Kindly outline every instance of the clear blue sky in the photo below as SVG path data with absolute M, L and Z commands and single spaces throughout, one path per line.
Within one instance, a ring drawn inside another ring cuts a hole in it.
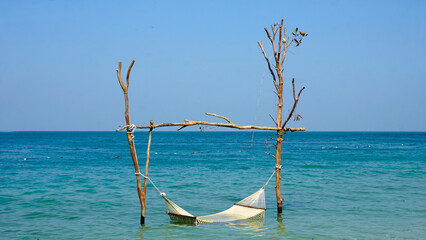
M 124 123 L 124 101 L 115 73 L 118 61 L 122 61 L 126 69 L 132 58 L 136 60 L 131 77 L 130 99 L 132 120 L 137 125 L 147 124 L 151 118 L 156 122 L 179 122 L 184 119 L 217 121 L 203 114 L 209 112 L 225 115 L 238 124 L 273 125 L 268 114 L 276 115 L 275 99 L 271 79 L 268 73 L 262 85 L 265 63 L 256 41 L 267 39 L 262 28 L 282 19 L 290 30 L 296 26 L 310 34 L 300 47 L 292 49 L 285 60 L 286 95 L 290 97 L 290 79 L 295 76 L 297 86 L 306 86 L 297 112 L 303 116 L 303 120 L 290 126 L 305 126 L 308 130 L 323 131 L 426 131 L 426 1 L 339 1 L 0 1 L 0 131 L 35 130 L 111 130 Z M 285 113 L 292 102 L 286 97 Z M 258 113 L 256 109 L 261 84 Z

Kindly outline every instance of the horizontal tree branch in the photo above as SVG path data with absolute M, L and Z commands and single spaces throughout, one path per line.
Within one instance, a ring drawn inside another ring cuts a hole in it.
M 136 126 L 136 129 L 147 129 L 152 128 L 152 129 L 164 127 L 184 127 L 198 125 L 214 126 L 231 128 L 243 130 L 246 129 L 266 130 L 273 131 L 277 131 L 281 129 L 276 127 L 258 126 L 250 125 L 242 126 L 231 123 L 214 123 L 203 121 L 195 121 L 187 120 L 183 123 L 165 123 L 157 124 L 150 126 Z M 291 132 L 298 131 L 305 131 L 305 128 L 285 128 L 282 130 Z M 129 126 L 126 125 L 116 130 L 116 131 L 120 131 L 125 129 Z

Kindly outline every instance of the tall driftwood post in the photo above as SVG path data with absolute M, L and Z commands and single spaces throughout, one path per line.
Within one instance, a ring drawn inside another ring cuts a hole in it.
M 150 149 L 151 145 L 152 133 L 153 127 L 152 129 L 153 123 L 152 119 L 151 121 L 150 119 L 150 126 L 148 138 L 147 150 L 146 157 L 145 172 L 144 185 L 142 202 L 141 206 L 142 214 L 141 218 L 145 219 L 145 212 L 146 206 L 145 208 L 146 196 L 147 182 L 148 172 L 150 157 Z M 141 224 L 144 224 L 144 220 L 143 223 L 141 220 Z
M 283 29 L 283 18 L 279 24 L 274 23 L 271 27 L 271 33 L 266 27 L 264 29 L 271 43 L 273 52 L 273 58 L 275 62 L 274 69 L 272 67 L 269 59 L 264 49 L 263 41 L 257 43 L 260 47 L 268 66 L 269 71 L 272 76 L 274 85 L 276 90 L 276 94 L 278 99 L 277 114 L 276 120 L 274 120 L 277 128 L 277 135 L 275 147 L 276 147 L 275 157 L 276 161 L 276 187 L 277 209 L 278 213 L 282 213 L 282 206 L 283 200 L 281 196 L 281 157 L 283 137 L 286 130 L 285 127 L 290 118 L 292 117 L 300 95 L 304 88 L 304 87 L 300 90 L 296 99 L 295 93 L 294 78 L 292 82 L 293 90 L 294 104 L 292 109 L 284 123 L 282 125 L 283 93 L 283 70 L 284 72 L 283 63 L 289 46 L 294 42 L 299 46 L 301 43 L 303 37 L 307 36 L 307 34 L 298 30 L 297 27 L 292 34 L 293 36 L 291 40 L 287 35 L 287 31 L 285 27 Z M 278 38 L 276 41 L 277 34 L 278 32 Z M 278 83 L 276 82 L 278 77 Z
M 141 211 L 140 224 L 145 224 L 145 202 L 146 182 L 145 178 L 144 191 L 142 193 L 140 175 L 140 171 L 137 157 L 133 140 L 134 138 L 133 132 L 135 128 L 131 124 L 129 114 L 129 105 L 128 94 L 129 82 L 130 72 L 135 61 L 133 60 L 130 65 L 127 72 L 126 80 L 126 84 L 123 83 L 121 76 L 121 62 L 119 62 L 118 70 L 117 71 L 117 75 L 119 82 L 124 94 L 125 104 L 125 118 L 127 126 L 127 138 L 130 149 L 130 151 L 134 166 L 136 175 L 137 187 L 138 194 L 141 206 Z

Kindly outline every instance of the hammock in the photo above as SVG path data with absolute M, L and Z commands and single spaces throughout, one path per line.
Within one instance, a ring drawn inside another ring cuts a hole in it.
M 224 211 L 214 214 L 203 216 L 197 217 L 191 214 L 180 207 L 165 197 L 164 198 L 167 210 L 167 213 L 170 217 L 171 221 L 175 223 L 198 224 L 202 223 L 225 222 L 234 221 L 238 220 L 249 219 L 260 220 L 264 218 L 265 209 L 265 199 L 264 188 L 262 187 L 261 189 L 246 198 L 235 204 L 230 208 Z
M 265 202 L 265 188 L 275 173 L 276 170 L 280 168 L 276 167 L 275 171 L 272 174 L 264 186 L 260 189 L 254 193 L 240 201 L 234 204 L 233 206 L 226 210 L 215 214 L 207 215 L 198 217 L 191 214 L 167 198 L 166 199 L 166 194 L 161 192 L 149 178 L 140 173 L 136 173 L 148 179 L 153 185 L 164 199 L 168 215 L 173 223 L 197 224 L 204 223 L 222 222 L 226 222 L 249 219 L 252 220 L 263 220 L 266 209 Z

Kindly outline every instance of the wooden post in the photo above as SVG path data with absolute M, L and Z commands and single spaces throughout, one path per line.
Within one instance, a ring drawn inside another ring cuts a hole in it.
M 148 177 L 148 171 L 150 156 L 150 149 L 152 136 L 152 132 L 153 128 L 152 129 L 153 123 L 152 119 L 151 121 L 150 119 L 150 123 L 151 129 L 150 127 L 149 134 L 147 148 L 147 153 L 145 168 L 145 176 Z M 145 205 L 146 199 L 147 182 L 147 178 L 144 178 L 144 187 L 143 191 L 141 209 L 142 211 L 141 218 L 143 221 L 141 220 L 141 224 L 144 224 L 145 220 L 145 215 L 146 203 Z
M 295 93 L 294 78 L 292 82 L 293 86 L 294 105 L 285 122 L 282 124 L 283 94 L 283 70 L 284 72 L 283 63 L 289 46 L 294 42 L 299 46 L 301 43 L 303 37 L 307 36 L 307 34 L 298 30 L 298 28 L 292 33 L 293 37 L 291 40 L 287 35 L 287 31 L 285 27 L 283 27 L 283 18 L 279 24 L 275 23 L 271 27 L 270 32 L 266 27 L 264 29 L 271 43 L 273 51 L 273 58 L 275 61 L 275 72 L 272 67 L 268 57 L 264 49 L 263 41 L 257 43 L 260 47 L 268 66 L 269 71 L 272 76 L 278 100 L 277 112 L 277 116 L 276 120 L 273 119 L 276 124 L 277 130 L 277 137 L 275 146 L 276 148 L 275 156 L 276 162 L 276 188 L 277 209 L 278 213 L 282 213 L 282 204 L 283 200 L 281 196 L 281 159 L 283 136 L 286 131 L 285 125 L 293 115 L 296 106 L 301 92 L 304 90 L 304 86 L 300 91 L 296 99 Z M 278 34 L 278 40 L 276 40 L 277 32 Z M 278 77 L 278 83 L 276 82 Z
M 129 111 L 128 94 L 129 80 L 130 72 L 135 61 L 133 60 L 130 65 L 128 69 L 126 80 L 126 84 L 123 83 L 121 76 L 121 62 L 119 62 L 117 73 L 118 80 L 121 87 L 123 91 L 125 100 L 125 117 L 126 123 L 128 127 L 127 136 L 128 143 L 130 148 L 130 151 L 136 173 L 140 173 L 138 162 L 133 139 L 134 137 L 133 133 L 129 128 L 131 124 L 130 122 Z M 144 202 L 145 202 L 144 195 L 141 188 L 141 184 L 140 175 L 136 174 L 137 188 L 139 199 L 141 206 L 141 212 L 140 223 L 142 226 L 145 222 L 145 218 L 144 215 L 145 211 L 145 207 Z

